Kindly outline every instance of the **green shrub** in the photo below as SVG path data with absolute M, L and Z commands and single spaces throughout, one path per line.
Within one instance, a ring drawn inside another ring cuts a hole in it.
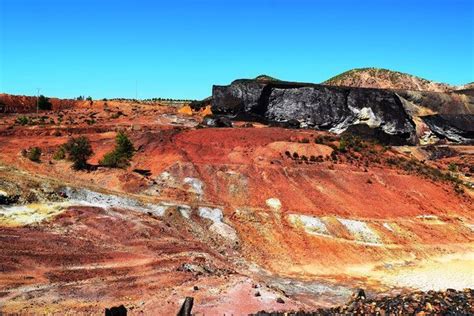
M 33 147 L 28 150 L 26 155 L 28 159 L 34 162 L 40 162 L 40 158 L 42 153 L 41 149 L 38 147 Z
M 53 159 L 56 160 L 62 160 L 66 158 L 66 150 L 64 145 L 63 145 L 59 147 L 58 148 L 53 155 Z
M 38 108 L 41 110 L 50 110 L 52 109 L 52 105 L 49 100 L 50 99 L 42 95 L 40 95 L 38 99 Z
M 15 123 L 21 125 L 28 125 L 29 121 L 29 118 L 25 116 L 20 116 L 16 118 Z
M 450 163 L 448 166 L 448 170 L 452 172 L 457 172 L 458 170 L 458 166 L 454 163 Z
M 85 169 L 88 167 L 87 160 L 91 157 L 93 153 L 92 148 L 89 141 L 85 136 L 82 136 L 77 138 L 71 137 L 64 147 L 68 155 L 68 159 L 73 162 L 73 168 L 77 170 Z
M 115 168 L 124 168 L 128 166 L 135 152 L 135 149 L 133 144 L 128 137 L 123 131 L 119 131 L 117 135 L 115 140 L 116 142 L 114 150 L 110 152 L 105 154 L 99 162 L 102 166 L 110 167 Z
M 338 151 L 343 153 L 347 152 L 347 142 L 345 138 L 341 138 L 339 143 L 338 150 Z

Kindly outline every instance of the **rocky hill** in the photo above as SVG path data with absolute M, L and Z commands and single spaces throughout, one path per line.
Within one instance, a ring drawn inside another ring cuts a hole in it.
M 350 70 L 331 78 L 323 83 L 326 85 L 341 86 L 370 88 L 393 89 L 397 89 L 421 91 L 444 92 L 455 90 L 457 88 L 444 83 L 438 83 L 422 78 L 401 72 L 377 68 L 360 68 Z

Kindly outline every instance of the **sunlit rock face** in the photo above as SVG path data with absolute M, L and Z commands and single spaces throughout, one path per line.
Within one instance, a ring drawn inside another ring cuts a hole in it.
M 404 109 L 399 97 L 393 92 L 384 90 L 370 89 L 362 89 L 282 82 L 270 82 L 264 83 L 251 80 L 238 80 L 227 86 L 213 86 L 212 112 L 218 114 L 244 115 L 261 119 L 270 122 L 284 123 L 295 120 L 299 122 L 300 127 L 344 132 L 350 125 L 365 124 L 371 128 L 378 129 L 389 135 L 397 135 L 408 143 L 415 133 L 414 124 Z
M 229 115 L 239 118 L 255 120 L 286 125 L 290 127 L 312 128 L 340 133 L 349 130 L 353 133 L 361 133 L 365 136 L 372 136 L 385 143 L 396 144 L 417 144 L 421 136 L 416 133 L 420 117 L 437 137 L 460 143 L 472 142 L 472 133 L 466 121 L 471 122 L 473 118 L 472 97 L 453 93 L 442 93 L 380 89 L 345 87 L 277 81 L 266 81 L 239 79 L 226 86 L 213 86 L 212 113 L 219 115 Z M 449 119 L 435 119 L 427 117 L 436 113 L 449 114 Z M 459 118 L 460 113 L 463 117 Z

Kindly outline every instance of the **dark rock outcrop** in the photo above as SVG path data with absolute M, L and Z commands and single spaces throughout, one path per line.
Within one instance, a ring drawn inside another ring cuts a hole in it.
M 414 142 L 415 126 L 404 109 L 402 103 L 396 93 L 385 90 L 337 87 L 311 84 L 283 82 L 264 82 L 252 80 L 237 80 L 228 86 L 213 86 L 212 111 L 216 114 L 225 114 L 240 117 L 245 116 L 271 123 L 283 123 L 297 120 L 302 128 L 313 128 L 341 132 L 347 129 L 350 125 L 359 124 L 366 124 L 373 128 L 380 128 L 384 133 L 402 138 L 407 142 Z
M 339 133 L 348 131 L 377 139 L 384 143 L 395 144 L 416 144 L 421 135 L 417 135 L 417 125 L 420 117 L 427 127 L 431 129 L 434 135 L 454 142 L 467 143 L 472 142 L 472 132 L 468 124 L 472 127 L 474 108 L 474 98 L 456 93 L 442 93 L 398 90 L 343 87 L 291 82 L 239 79 L 226 86 L 213 86 L 211 105 L 213 114 L 230 116 L 236 120 L 259 121 L 277 126 L 311 128 Z M 440 118 L 423 116 L 429 113 L 444 114 Z M 458 118 L 461 113 L 463 118 Z
M 127 314 L 127 309 L 123 306 L 125 305 L 121 305 L 117 307 L 107 308 L 105 310 L 105 316 L 126 316 Z
M 448 115 L 450 114 L 437 114 L 435 115 L 423 116 L 422 118 L 425 123 L 430 127 L 431 131 L 439 137 L 448 139 L 455 142 L 469 144 L 474 143 L 474 115 L 466 114 Z

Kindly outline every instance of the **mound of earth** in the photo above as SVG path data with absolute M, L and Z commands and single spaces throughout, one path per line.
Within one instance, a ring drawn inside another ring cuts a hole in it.
M 441 92 L 448 92 L 454 90 L 455 87 L 442 83 L 438 83 L 415 76 L 408 74 L 386 69 L 374 68 L 361 68 L 350 70 L 329 79 L 323 83 L 324 85 L 354 87 L 386 89 L 394 89 L 420 91 Z

